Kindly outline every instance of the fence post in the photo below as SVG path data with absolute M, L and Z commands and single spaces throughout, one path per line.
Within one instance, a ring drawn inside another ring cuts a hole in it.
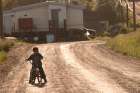
M 64 37 L 66 42 L 68 40 L 68 36 L 67 25 L 67 21 L 68 20 L 64 19 Z

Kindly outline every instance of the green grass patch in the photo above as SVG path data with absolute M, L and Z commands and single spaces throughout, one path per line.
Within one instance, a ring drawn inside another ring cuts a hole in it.
M 0 64 L 4 62 L 7 58 L 7 53 L 4 51 L 0 51 Z
M 133 32 L 128 34 L 123 34 L 119 35 L 114 38 L 110 39 L 107 43 L 107 46 L 112 49 L 118 52 L 120 52 L 124 54 L 125 55 L 131 56 L 135 57 L 140 58 L 140 32 L 139 31 L 135 31 L 137 32 Z

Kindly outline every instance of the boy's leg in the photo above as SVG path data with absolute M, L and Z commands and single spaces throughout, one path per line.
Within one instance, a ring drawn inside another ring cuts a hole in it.
M 35 79 L 34 74 L 34 69 L 33 66 L 30 72 L 30 78 L 29 83 L 32 84 L 33 84 L 35 80 L 34 77 Z
M 47 81 L 46 76 L 44 71 L 42 67 L 38 68 L 40 69 L 40 73 L 42 78 L 43 78 L 46 84 Z

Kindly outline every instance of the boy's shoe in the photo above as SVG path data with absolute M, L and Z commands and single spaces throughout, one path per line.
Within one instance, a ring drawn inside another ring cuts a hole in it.
M 34 83 L 33 82 L 29 82 L 29 84 L 34 85 Z
M 29 84 L 34 85 L 34 82 L 33 81 L 29 81 Z
M 44 79 L 44 83 L 47 83 L 47 79 Z

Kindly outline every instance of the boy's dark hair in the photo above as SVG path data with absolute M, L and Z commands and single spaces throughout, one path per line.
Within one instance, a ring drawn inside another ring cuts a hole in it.
M 36 47 L 34 47 L 33 50 L 33 52 L 38 52 L 40 50 Z

